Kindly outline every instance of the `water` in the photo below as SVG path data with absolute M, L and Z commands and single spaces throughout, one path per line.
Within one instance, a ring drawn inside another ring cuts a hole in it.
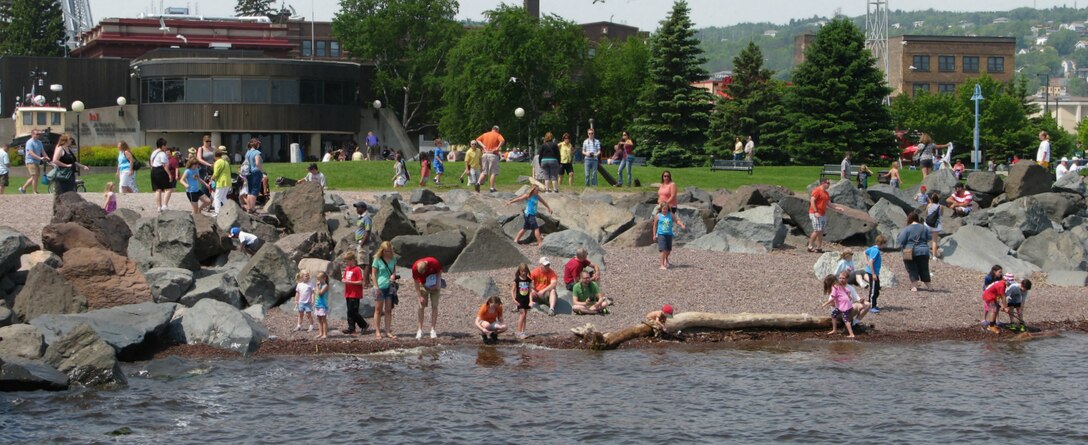
M 740 349 L 695 345 L 601 353 L 524 347 L 479 347 L 427 348 L 370 355 L 222 360 L 171 359 L 126 365 L 130 386 L 112 391 L 74 390 L 62 393 L 0 393 L 0 443 L 470 443 L 754 443 L 922 443 L 947 442 L 1088 443 L 1088 426 L 1082 414 L 1088 410 L 1088 371 L 1081 365 L 1088 354 L 1088 336 L 1071 335 L 1021 343 L 941 342 L 910 346 L 818 341 L 746 345 Z M 114 438 L 107 432 L 129 426 L 133 434 Z

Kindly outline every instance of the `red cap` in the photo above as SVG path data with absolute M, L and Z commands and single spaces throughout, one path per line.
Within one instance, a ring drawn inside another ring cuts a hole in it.
M 920 189 L 921 191 L 925 191 L 927 190 L 926 186 L 922 185 L 921 187 L 920 185 Z
M 662 308 L 662 313 L 670 316 L 674 314 L 674 312 L 672 306 L 668 304 L 665 304 Z

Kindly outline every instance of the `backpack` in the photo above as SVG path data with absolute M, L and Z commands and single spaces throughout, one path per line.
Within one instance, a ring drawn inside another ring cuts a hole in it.
M 925 224 L 930 227 L 934 228 L 938 226 L 941 214 L 941 209 L 939 205 L 934 212 L 927 214 L 925 220 Z
M 131 163 L 131 169 L 134 171 L 138 171 L 142 168 L 144 164 L 140 160 L 136 159 L 133 160 L 135 161 Z
M 250 173 L 250 168 L 248 160 L 245 160 L 241 165 L 239 171 L 240 176 L 248 177 Z

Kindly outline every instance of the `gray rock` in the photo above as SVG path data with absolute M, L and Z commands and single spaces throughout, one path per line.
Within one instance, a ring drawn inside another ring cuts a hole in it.
M 1004 190 L 1008 201 L 1014 201 L 1021 197 L 1033 195 L 1050 191 L 1054 181 L 1053 176 L 1048 170 L 1032 161 L 1027 160 L 1023 160 L 1011 166 L 1007 179 L 1005 181 L 1005 186 Z
M 1004 192 L 1004 182 L 1001 177 L 992 172 L 984 171 L 970 173 L 967 178 L 965 186 L 967 190 L 978 193 L 983 193 L 995 196 Z
M 1052 227 L 1051 222 L 1047 215 L 1044 207 L 1035 199 L 1031 197 L 1002 204 L 989 210 L 990 215 L 989 222 L 990 227 L 1006 227 L 1020 230 L 1026 238 L 1032 236 Z
M 715 204 L 720 208 L 717 218 L 723 218 L 734 213 L 756 207 L 769 205 L 770 203 L 757 186 L 745 185 L 735 190 L 734 192 L 718 199 Z
M 265 244 L 238 273 L 238 287 L 242 294 L 250 305 L 257 304 L 270 308 L 277 306 L 292 296 L 296 284 L 295 277 L 298 271 L 297 261 L 292 261 L 278 246 L 271 244 Z
M 995 195 L 982 192 L 973 192 L 974 197 L 973 202 L 982 208 L 988 208 L 993 206 L 997 196 Z
M 634 225 L 634 216 L 630 211 L 612 206 L 590 201 L 583 201 L 577 198 L 563 195 L 548 196 L 547 200 L 553 210 L 554 215 L 559 218 L 562 226 L 566 228 L 579 230 L 597 238 L 598 242 L 606 242 Z
M 170 267 L 196 270 L 200 266 L 196 253 L 196 228 L 191 212 L 173 211 L 160 212 L 156 218 L 149 218 L 141 221 L 135 234 L 129 242 L 127 256 L 137 263 L 142 272 L 158 267 Z
M 1069 193 L 1062 193 L 1048 192 L 1034 195 L 1031 198 L 1044 208 L 1047 215 L 1052 221 L 1060 223 L 1066 217 L 1077 213 L 1085 208 L 1084 198 L 1077 194 Z
M 312 279 L 316 280 L 318 273 L 325 273 L 328 277 L 333 278 L 337 277 L 339 275 L 334 275 L 334 270 L 333 263 L 327 260 L 314 258 L 305 258 L 299 262 L 298 267 L 300 271 L 304 271 L 309 273 Z
M 923 180 L 921 184 L 927 187 L 927 193 L 939 192 L 942 201 L 946 199 L 954 192 L 954 186 L 960 182 L 952 175 L 951 169 L 943 168 L 930 174 Z
M 866 194 L 863 190 L 858 189 L 851 181 L 845 181 L 841 180 L 833 183 L 829 188 L 828 191 L 832 203 L 843 205 L 857 210 L 867 211 Z
M 603 204 L 609 205 L 613 205 L 613 197 L 606 193 L 596 192 L 591 189 L 586 189 L 580 194 L 581 200 L 591 201 Z
M 266 315 L 266 311 L 264 307 L 259 305 L 255 305 L 247 308 L 242 311 L 253 319 L 260 322 L 264 320 Z
M 42 333 L 34 326 L 27 324 L 17 324 L 9 326 L 0 327 L 0 357 L 6 358 L 15 357 L 31 360 L 35 360 L 40 358 L 45 354 L 46 346 Z
M 1058 270 L 1088 270 L 1088 256 L 1083 245 L 1082 240 L 1070 232 L 1059 232 L 1049 229 L 1037 235 L 1028 238 L 1017 248 L 1017 255 L 1020 259 L 1031 262 L 1045 271 Z
M 775 203 L 769 206 L 759 207 L 735 213 L 718 222 L 714 230 L 689 244 L 688 248 L 717 251 L 726 251 L 736 253 L 766 253 L 783 244 L 787 233 L 787 229 L 782 220 L 783 214 L 782 208 Z
M 565 260 L 574 257 L 578 248 L 583 248 L 587 250 L 589 259 L 595 264 L 603 266 L 606 252 L 593 236 L 576 230 L 564 230 L 545 237 L 540 250 L 541 255 L 545 255 L 550 257 L 556 270 L 560 273 Z
M 1015 227 L 1001 226 L 990 226 L 989 228 L 997 237 L 1000 241 L 1013 250 L 1018 249 L 1025 239 L 1026 239 L 1022 231 Z
M 485 299 L 492 296 L 501 295 L 500 291 L 494 280 L 488 276 L 463 276 L 457 279 L 456 284 L 468 290 L 474 295 L 480 299 Z
M 476 231 L 480 225 L 476 220 L 475 214 L 469 212 L 457 211 L 451 211 L 447 212 L 434 212 L 422 214 L 413 214 L 412 218 L 421 235 L 429 235 L 450 230 L 459 230 L 466 239 L 470 238 Z
M 26 284 L 16 297 L 13 308 L 17 321 L 31 321 L 44 314 L 64 314 L 82 312 L 87 310 L 87 299 L 78 293 L 75 289 L 59 272 L 44 264 L 38 264 L 31 269 Z
M 326 193 L 324 196 L 324 212 L 337 212 L 346 209 L 347 205 L 341 196 L 337 194 Z
M 69 384 L 67 376 L 41 361 L 32 361 L 15 358 L 2 358 L 0 362 L 0 392 L 31 391 L 43 390 L 50 391 L 63 391 L 69 389 Z
M 42 360 L 68 376 L 70 382 L 88 386 L 123 385 L 127 383 L 127 379 L 121 370 L 112 347 L 100 338 L 96 332 L 86 323 L 80 323 L 65 335 L 51 343 Z
M 899 208 L 906 214 L 918 207 L 914 202 L 911 195 L 900 189 L 891 186 L 887 184 L 876 184 L 865 190 L 870 200 L 877 204 L 882 199 Z
M 638 192 L 636 193 L 628 193 L 622 194 L 614 199 L 613 205 L 622 209 L 627 209 L 634 213 L 633 209 L 636 205 L 643 204 L 655 205 L 658 199 L 656 193 L 652 192 Z
M 423 236 L 417 235 L 398 236 L 392 240 L 393 250 L 399 254 L 398 265 L 409 268 L 416 260 L 426 257 L 435 257 L 446 269 L 454 262 L 465 247 L 466 240 L 463 234 L 457 230 L 448 230 L 443 232 Z
M 778 185 L 760 184 L 753 186 L 766 198 L 769 203 L 777 203 L 785 197 L 796 196 L 793 191 L 783 186 Z
M 648 219 L 644 219 L 639 221 L 631 228 L 605 244 L 610 248 L 617 247 L 621 248 L 626 247 L 642 247 L 654 245 L 653 236 L 653 232 L 655 229 L 654 222 Z
M 695 203 L 712 204 L 713 199 L 710 193 L 699 188 L 692 186 L 688 186 L 690 187 L 685 187 L 684 191 L 690 198 L 689 202 Z
M 187 269 L 175 268 L 155 268 L 149 270 L 144 274 L 148 282 L 153 299 L 155 303 L 174 302 L 178 302 L 192 287 L 194 280 L 194 276 L 193 272 Z
M 713 230 L 717 222 L 717 215 L 712 211 L 704 207 L 698 207 L 685 204 L 679 206 L 674 216 L 684 223 L 687 228 L 680 229 L 678 224 L 674 229 L 674 246 L 682 246 L 697 239 Z M 651 217 L 651 221 L 656 221 L 655 217 Z
M 275 243 L 283 236 L 283 232 L 276 227 L 275 225 L 260 221 L 254 220 L 250 222 L 250 232 L 257 236 L 260 239 L 268 243 Z
M 6 305 L 5 300 L 0 299 L 0 327 L 9 326 L 14 322 L 14 314 Z
M 205 299 L 188 309 L 181 322 L 186 340 L 190 344 L 205 344 L 219 348 L 238 352 L 244 355 L 254 352 L 258 349 L 261 343 L 268 335 L 266 329 L 259 323 L 236 308 L 225 303 L 209 299 Z
M 275 242 L 275 245 L 281 249 L 288 257 L 292 262 L 296 263 L 300 261 L 304 258 L 317 258 L 326 259 L 332 257 L 335 246 L 327 231 L 320 232 L 308 232 L 291 234 L 284 237 Z
M 1085 217 L 1078 215 L 1071 215 L 1062 220 L 1062 227 L 1067 230 L 1071 230 L 1075 227 L 1085 225 L 1088 221 Z
M 886 247 L 892 249 L 898 249 L 896 242 L 899 233 L 905 225 L 907 216 L 902 208 L 886 199 L 881 198 L 868 212 L 871 217 L 877 221 L 877 231 L 885 236 L 887 242 Z
M 511 241 L 494 226 L 484 226 L 480 227 L 462 252 L 447 271 L 453 273 L 469 272 L 508 268 L 519 263 L 529 263 L 529 261 Z
M 373 218 L 373 233 L 378 239 L 383 241 L 392 239 L 398 236 L 405 235 L 418 235 L 419 233 L 410 219 L 399 200 L 388 200 L 383 202 L 380 209 Z
M 233 227 L 238 227 L 246 231 L 252 230 L 251 225 L 252 218 L 233 200 L 228 200 L 221 208 L 216 218 L 216 223 L 220 230 L 227 233 Z
M 142 217 L 140 213 L 132 209 L 122 207 L 115 210 L 112 214 L 118 215 L 123 220 L 130 230 L 133 234 L 139 221 Z
M 818 259 L 813 268 L 813 272 L 817 279 L 821 280 L 828 275 L 834 273 L 837 264 L 841 256 L 841 252 L 824 252 Z M 879 277 L 882 289 L 897 287 L 898 283 L 897 277 L 888 264 L 892 259 L 892 256 L 898 256 L 900 252 L 881 252 L 883 265 L 881 269 Z M 865 249 L 851 251 L 854 253 L 855 265 L 858 269 L 864 269 L 865 253 Z M 864 297 L 868 294 L 866 289 L 859 286 L 856 290 Z
M 1007 273 L 1012 273 L 1018 276 L 1025 276 L 1040 269 L 1036 265 L 1009 255 L 1009 248 L 1000 241 L 994 233 L 984 228 L 969 226 L 964 226 L 952 235 L 941 239 L 940 244 L 943 254 L 943 262 L 984 273 L 987 273 L 994 264 L 1001 264 Z
M 974 211 L 963 218 L 963 225 L 973 225 L 983 227 L 989 227 L 989 218 L 990 214 L 985 211 Z
M 82 322 L 91 326 L 101 339 L 113 347 L 119 359 L 130 360 L 149 351 L 164 340 L 171 320 L 177 305 L 172 303 L 142 303 L 98 310 L 82 314 L 56 315 L 45 315 L 32 320 L 31 324 L 37 327 L 44 336 L 46 343 L 51 344 L 59 338 L 63 337 Z
M 227 231 L 221 230 L 214 219 L 208 216 L 201 214 L 192 215 L 194 222 L 194 254 L 199 262 L 204 262 L 214 258 L 221 254 L 228 252 L 233 248 L 232 241 L 229 239 Z
M 504 233 L 513 240 L 520 244 L 531 244 L 536 242 L 535 235 L 530 231 L 526 230 L 522 235 L 521 239 L 514 239 L 524 226 L 524 215 L 520 213 L 510 217 L 504 221 L 500 221 Z M 560 222 L 549 214 L 538 214 L 537 221 L 542 237 L 545 238 L 551 234 L 562 230 Z
M 1066 174 L 1052 185 L 1052 190 L 1056 192 L 1062 192 L 1073 193 L 1083 197 L 1088 197 L 1088 188 L 1085 184 L 1085 178 L 1077 174 Z
M 1057 286 L 1074 287 L 1083 287 L 1088 286 L 1088 272 L 1082 271 L 1060 271 L 1056 270 L 1047 272 L 1047 283 Z
M 22 255 L 30 253 L 39 249 L 39 247 L 32 243 L 26 236 L 12 228 L 5 226 L 0 226 L 0 275 L 2 275 L 19 268 L 21 264 L 20 260 Z
M 443 200 L 432 191 L 425 188 L 419 188 L 412 191 L 409 202 L 412 204 L 418 204 L 431 205 L 440 203 Z
M 129 240 L 133 234 L 128 225 L 120 216 L 112 214 L 107 215 L 99 204 L 87 202 L 77 193 L 67 193 L 57 197 L 54 201 L 52 223 L 57 224 L 69 222 L 74 222 L 95 233 L 97 239 L 104 247 L 123 256 L 127 252 Z
M 267 209 L 269 213 L 276 216 L 289 233 L 326 232 L 327 228 L 324 216 L 324 201 L 323 190 L 319 183 L 306 181 L 298 183 L 295 187 L 287 188 L 278 193 L 278 198 L 275 205 L 269 205 Z

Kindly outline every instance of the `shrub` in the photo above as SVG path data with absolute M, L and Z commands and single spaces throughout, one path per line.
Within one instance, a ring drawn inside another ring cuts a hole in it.
M 19 153 L 19 147 L 11 147 L 7 149 L 7 152 L 11 166 L 20 166 L 24 165 L 24 156 Z
M 82 147 L 80 157 L 80 162 L 85 165 L 90 166 L 116 166 L 118 153 L 116 146 L 99 146 Z M 150 156 L 151 150 L 150 146 L 132 147 L 132 152 L 135 158 L 147 165 Z

